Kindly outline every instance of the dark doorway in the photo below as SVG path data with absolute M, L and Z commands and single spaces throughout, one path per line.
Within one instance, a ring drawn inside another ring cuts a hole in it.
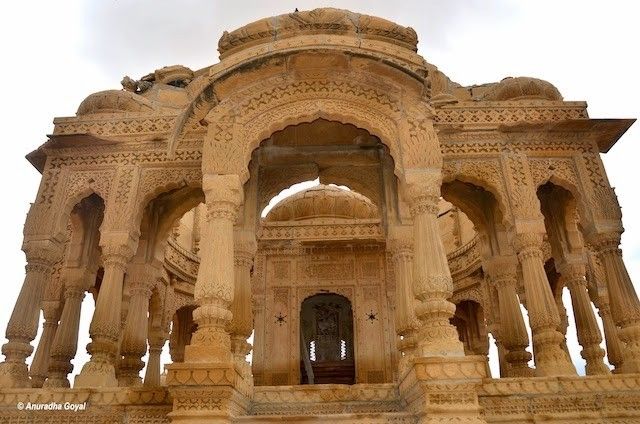
M 335 294 L 318 294 L 304 300 L 302 304 L 300 321 L 301 327 L 301 384 L 355 384 L 355 370 L 353 348 L 353 316 L 351 302 L 343 296 Z

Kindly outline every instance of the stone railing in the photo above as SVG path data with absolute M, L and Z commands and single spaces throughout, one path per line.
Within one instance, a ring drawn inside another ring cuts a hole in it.
M 165 252 L 165 259 L 164 263 L 167 270 L 181 278 L 183 280 L 195 284 L 200 260 L 197 255 L 181 246 L 176 241 L 169 237 L 168 246 Z
M 481 264 L 479 238 L 476 234 L 470 241 L 451 252 L 447 254 L 447 257 L 451 273 L 454 279 L 461 278 L 476 270 Z

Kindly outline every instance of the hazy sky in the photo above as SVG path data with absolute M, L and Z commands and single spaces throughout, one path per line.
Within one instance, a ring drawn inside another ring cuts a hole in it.
M 5 2 L 0 19 L 2 101 L 0 105 L 4 152 L 0 156 L 0 169 L 5 180 L 1 227 L 0 253 L 4 259 L 4 276 L 0 314 L 0 328 L 3 333 L 23 279 L 25 258 L 20 249 L 24 219 L 30 202 L 34 200 L 41 175 L 24 159 L 24 155 L 46 141 L 46 134 L 51 133 L 53 116 L 73 116 L 80 102 L 90 93 L 106 89 L 120 88 L 119 82 L 125 74 L 137 78 L 165 65 L 182 64 L 195 69 L 217 62 L 217 42 L 222 32 L 266 16 L 323 6 L 332 6 L 380 16 L 415 29 L 420 37 L 419 52 L 454 80 L 464 85 L 496 81 L 508 76 L 533 76 L 548 80 L 556 85 L 566 100 L 587 100 L 590 116 L 598 118 L 631 118 L 640 116 L 640 103 L 638 50 L 640 3 L 633 1 L 592 2 L 588 1 L 378 1 L 229 1 L 195 0 L 175 1 L 129 0 L 59 1 Z M 640 202 L 636 185 L 640 176 L 637 164 L 640 131 L 637 123 L 604 158 L 609 177 L 622 205 L 626 231 L 623 237 L 623 251 L 632 279 L 640 281 Z M 84 335 L 78 351 L 84 352 Z M 84 328 L 88 318 L 83 314 Z

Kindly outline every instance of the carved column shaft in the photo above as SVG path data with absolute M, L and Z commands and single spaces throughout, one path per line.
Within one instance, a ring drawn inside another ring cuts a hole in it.
M 73 371 L 73 366 L 71 362 L 75 356 L 77 349 L 79 328 L 82 302 L 86 292 L 84 282 L 76 284 L 69 278 L 66 279 L 64 293 L 64 305 L 60 318 L 59 327 L 55 335 L 50 352 L 51 358 L 49 362 L 48 377 L 44 384 L 44 387 L 70 387 L 67 375 Z M 95 274 L 91 274 L 90 278 L 94 278 Z
M 253 330 L 253 320 L 251 300 L 251 270 L 255 253 L 257 248 L 254 233 L 246 230 L 238 230 L 236 234 L 234 257 L 235 284 L 233 301 L 231 305 L 231 311 L 233 316 L 231 327 L 232 350 L 236 363 L 246 369 L 247 373 L 250 374 L 250 370 L 245 359 L 246 355 L 251 351 L 251 345 L 246 341 Z
M 455 305 L 447 300 L 452 296 L 453 284 L 437 220 L 441 177 L 440 170 L 424 170 L 407 173 L 407 191 L 413 219 L 414 243 L 414 268 L 413 273 L 415 297 L 419 300 L 416 310 L 416 315 L 422 323 L 419 333 L 419 341 L 420 355 L 425 357 L 436 356 L 464 356 L 463 344 L 459 341 L 455 327 L 449 322 L 455 311 Z
M 563 279 L 570 292 L 577 334 L 578 341 L 582 347 L 581 356 L 586 360 L 586 371 L 587 375 L 602 375 L 611 374 L 608 368 L 604 363 L 604 351 L 600 346 L 602 339 L 600 332 L 587 290 L 587 282 L 585 278 L 585 267 L 581 264 L 566 264 L 559 269 Z
M 91 342 L 87 345 L 87 350 L 91 355 L 90 361 L 84 365 L 82 370 L 75 380 L 75 387 L 110 387 L 117 386 L 117 380 L 115 374 L 116 358 L 119 348 L 123 286 L 123 280 L 127 264 L 133 254 L 136 241 L 132 240 L 126 233 L 128 244 L 121 244 L 115 243 L 102 246 L 104 275 L 97 298 L 96 305 L 90 327 Z M 114 238 L 120 239 L 121 234 L 117 234 Z M 102 237 L 109 239 L 109 235 Z
M 504 358 L 509 365 L 507 369 L 510 377 L 520 377 L 533 376 L 534 372 L 528 365 L 532 355 L 526 349 L 529 345 L 529 339 L 517 294 L 517 257 L 494 257 L 491 261 L 486 261 L 483 266 L 496 290 L 500 317 L 500 329 L 501 343 L 504 348 Z
M 232 317 L 230 309 L 234 294 L 234 241 L 233 228 L 238 209 L 242 201 L 242 189 L 237 175 L 206 175 L 203 180 L 203 189 L 205 193 L 207 213 L 205 222 L 202 229 L 202 240 L 200 252 L 201 261 L 193 296 L 199 306 L 193 313 L 194 321 L 199 325 L 193 336 L 190 345 L 185 348 L 185 362 L 204 362 L 231 363 L 232 359 L 230 336 L 228 330 Z
M 400 364 L 400 374 L 405 367 L 409 359 L 415 357 L 417 348 L 416 331 L 418 327 L 418 323 L 415 314 L 415 299 L 413 293 L 413 240 L 409 237 L 402 238 L 398 237 L 390 239 L 390 244 L 394 268 L 395 282 L 395 316 L 396 332 L 400 338 L 398 342 L 398 348 L 401 353 Z
M 0 366 L 0 387 L 30 387 L 31 383 L 28 376 L 26 358 L 34 351 L 30 343 L 36 337 L 38 326 L 41 303 L 46 283 L 49 279 L 54 265 L 59 258 L 61 251 L 58 246 L 50 240 L 34 242 L 26 242 L 23 248 L 27 257 L 27 262 L 25 279 L 8 324 L 6 332 L 7 343 L 2 346 L 2 352 L 5 356 L 5 360 Z
M 563 336 L 557 329 L 560 323 L 560 318 L 543 265 L 543 254 L 541 249 L 542 235 L 534 233 L 522 233 L 516 235 L 516 246 L 520 263 L 522 268 L 523 280 L 532 334 L 537 376 L 568 375 L 576 375 L 575 368 L 567 354 L 561 346 L 564 340 Z
M 42 387 L 44 382 L 47 377 L 50 358 L 50 349 L 58 327 L 58 323 L 60 316 L 60 301 L 43 301 L 42 306 L 43 314 L 44 318 L 43 329 L 31 366 L 29 373 L 32 381 L 32 387 Z
M 140 371 L 144 368 L 144 363 L 141 359 L 147 352 L 148 317 L 149 307 L 149 300 L 151 296 L 150 280 L 153 280 L 152 272 L 146 272 L 149 265 L 137 264 L 131 267 L 127 276 L 129 280 L 129 306 L 120 349 L 120 353 L 123 357 L 120 363 L 118 381 L 120 386 L 137 386 L 141 385 Z
M 156 331 L 149 335 L 149 354 L 145 376 L 144 381 L 144 386 L 149 387 L 157 387 L 161 385 L 161 363 L 160 358 L 163 347 L 166 341 L 166 334 L 160 331 Z
M 615 233 L 601 234 L 595 237 L 594 243 L 605 273 L 611 311 L 614 322 L 619 327 L 618 334 L 621 341 L 625 343 L 625 347 L 622 352 L 623 362 L 621 372 L 635 373 L 640 372 L 640 301 L 627 272 L 622 256 L 622 252 L 618 247 L 620 243 L 620 235 Z
M 609 304 L 608 299 L 600 299 L 598 306 L 600 316 L 602 320 L 606 346 L 606 350 L 608 362 L 613 365 L 616 372 L 622 366 L 623 360 L 622 348 L 618 334 L 618 330 L 613 320 Z

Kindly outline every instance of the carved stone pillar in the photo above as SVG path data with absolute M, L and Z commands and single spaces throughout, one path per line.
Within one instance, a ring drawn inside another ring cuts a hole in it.
M 139 372 L 144 368 L 144 363 L 141 359 L 147 352 L 148 317 L 149 307 L 149 300 L 151 296 L 151 291 L 150 287 L 154 277 L 153 271 L 147 269 L 152 265 L 142 264 L 136 264 L 129 267 L 127 275 L 130 296 L 127 316 L 120 348 L 121 359 L 118 375 L 118 385 L 123 386 L 140 386 L 142 383 Z
M 559 271 L 570 293 L 574 315 L 578 341 L 582 347 L 581 356 L 586 360 L 586 375 L 603 375 L 610 374 L 609 368 L 605 365 L 603 360 L 605 353 L 600 346 L 602 339 L 600 332 L 587 290 L 587 283 L 585 276 L 586 271 L 584 264 L 576 263 L 566 263 L 559 266 Z
M 149 387 L 157 387 L 161 385 L 161 363 L 160 358 L 162 350 L 167 338 L 166 332 L 158 331 L 154 331 L 149 336 L 149 354 L 145 376 L 144 381 L 144 386 Z
M 491 284 L 495 287 L 498 298 L 498 305 L 500 317 L 500 342 L 504 349 L 504 358 L 509 365 L 507 369 L 510 377 L 526 377 L 534 375 L 534 370 L 527 365 L 532 356 L 526 349 L 529 345 L 529 339 L 517 294 L 517 258 L 513 256 L 495 257 L 483 263 L 483 268 L 489 277 Z
M 614 373 L 617 373 L 623 362 L 622 348 L 618 334 L 618 330 L 613 320 L 613 319 L 607 297 L 606 299 L 600 298 L 597 306 L 603 323 L 603 329 L 605 338 L 607 358 L 609 363 L 614 366 Z
M 33 348 L 30 344 L 37 334 L 41 303 L 46 283 L 50 277 L 53 267 L 59 258 L 62 252 L 58 244 L 50 240 L 28 241 L 24 243 L 23 248 L 27 258 L 26 272 L 25 279 L 8 324 L 6 332 L 7 343 L 1 347 L 6 360 L 0 365 L 0 388 L 19 387 L 25 388 L 31 386 L 26 363 L 26 358 L 33 352 Z
M 75 379 L 75 387 L 112 387 L 118 384 L 115 374 L 116 356 L 119 347 L 118 342 L 120 337 L 122 296 L 123 290 L 123 279 L 127 265 L 134 253 L 137 242 L 129 233 L 113 233 L 103 235 L 101 240 L 104 275 L 97 297 L 96 306 L 90 327 L 91 342 L 87 345 L 87 350 L 91 355 L 91 359 L 83 367 L 81 372 Z
M 619 233 L 603 233 L 591 237 L 591 242 L 595 247 L 605 274 L 610 305 L 613 319 L 618 328 L 618 335 L 621 341 L 626 344 L 622 352 L 623 360 L 622 367 L 619 368 L 620 372 L 629 373 L 640 373 L 640 301 L 631 281 L 622 257 L 622 252 L 619 248 L 620 238 Z
M 266 304 L 264 294 L 254 294 L 252 297 L 252 310 L 254 318 L 254 340 L 252 360 L 251 366 L 253 375 L 254 385 L 264 385 L 264 375 L 265 363 L 268 358 L 264 358 L 265 313 Z
M 251 299 L 251 269 L 253 265 L 253 261 L 257 247 L 254 232 L 245 230 L 238 230 L 235 235 L 234 254 L 235 285 L 233 301 L 231 305 L 231 310 L 233 317 L 230 328 L 232 348 L 235 362 L 243 371 L 247 379 L 251 377 L 251 370 L 249 365 L 245 358 L 247 354 L 251 351 L 251 345 L 246 341 L 253 330 L 253 321 Z
M 64 304 L 58 328 L 53 341 L 50 353 L 51 357 L 49 362 L 48 377 L 44 383 L 44 387 L 70 387 L 67 375 L 73 371 L 73 366 L 71 362 L 77 352 L 78 335 L 81 312 L 81 306 L 86 290 L 86 280 L 91 279 L 95 279 L 95 273 L 89 273 L 85 276 L 84 270 L 67 270 L 64 292 Z
M 544 268 L 541 246 L 542 242 L 542 235 L 537 233 L 521 233 L 515 235 L 515 244 L 522 269 L 523 281 L 527 302 L 527 306 L 532 333 L 534 354 L 536 369 L 536 375 L 541 376 L 568 375 L 576 375 L 575 368 L 567 354 L 562 347 L 564 336 L 557 330 L 560 320 L 557 306 L 554 300 Z
M 410 234 L 399 234 L 404 229 L 394 228 L 394 234 L 388 239 L 394 267 L 395 283 L 395 316 L 396 332 L 399 336 L 398 347 L 401 356 L 399 362 L 399 372 L 401 375 L 408 365 L 410 359 L 416 357 L 417 342 L 416 335 L 419 324 L 415 315 L 415 299 L 413 293 L 413 240 Z
M 43 331 L 38 344 L 31 366 L 29 374 L 32 382 L 32 387 L 42 387 L 44 382 L 47 377 L 50 357 L 50 350 L 57 328 L 61 310 L 60 301 L 43 301 L 42 303 L 43 317 L 44 315 Z
M 203 188 L 206 200 L 206 221 L 203 226 L 200 254 L 201 259 L 194 291 L 194 298 L 199 306 L 193 313 L 194 322 L 199 325 L 191 340 L 191 344 L 185 348 L 185 362 L 209 362 L 232 363 L 230 336 L 228 330 L 232 317 L 230 308 L 234 293 L 234 240 L 233 227 L 242 198 L 242 192 L 237 175 L 207 175 L 204 179 Z
M 413 290 L 419 302 L 416 308 L 416 315 L 423 325 L 418 331 L 419 355 L 425 357 L 464 356 L 463 344 L 459 341 L 455 327 L 449 322 L 455 311 L 455 305 L 448 300 L 452 296 L 453 284 L 437 220 L 441 180 L 440 170 L 417 170 L 406 174 L 408 200 L 413 220 L 414 251 Z
M 192 314 L 198 327 L 185 351 L 185 362 L 168 365 L 166 381 L 174 401 L 174 407 L 171 417 L 173 422 L 231 422 L 233 416 L 240 414 L 248 408 L 251 389 L 250 380 L 246 380 L 234 364 L 229 331 L 232 318 L 230 309 L 234 295 L 234 237 L 233 228 L 238 209 L 243 200 L 243 192 L 238 175 L 217 175 L 209 174 L 203 176 L 203 189 L 206 201 L 206 219 L 203 223 L 200 250 L 201 259 L 194 291 L 194 298 L 199 307 Z M 199 399 L 202 405 L 196 411 L 192 407 L 194 399 Z

